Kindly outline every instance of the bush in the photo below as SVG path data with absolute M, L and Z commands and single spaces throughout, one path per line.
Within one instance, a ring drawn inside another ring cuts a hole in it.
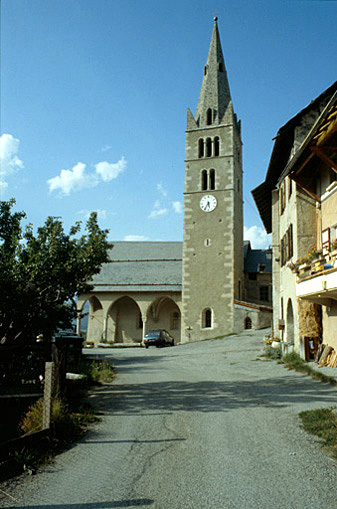
M 105 361 L 89 360 L 86 359 L 81 362 L 79 369 L 81 373 L 85 376 L 86 380 L 89 384 L 99 384 L 112 382 L 115 377 L 115 369 L 109 362 Z
M 270 345 L 266 345 L 264 349 L 264 353 L 263 356 L 267 358 L 272 360 L 276 360 L 281 359 L 282 355 L 282 350 L 281 345 L 279 345 L 275 348 L 271 347 Z

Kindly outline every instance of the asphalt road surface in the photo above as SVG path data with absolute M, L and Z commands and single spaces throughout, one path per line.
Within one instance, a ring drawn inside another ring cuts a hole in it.
M 165 509 L 262 509 L 279 508 L 286 509 L 337 509 L 337 463 L 324 451 L 316 438 L 307 434 L 301 429 L 298 414 L 302 410 L 336 405 L 337 389 L 300 374 L 286 370 L 275 362 L 256 360 L 263 347 L 263 331 L 250 331 L 246 334 L 170 348 L 91 350 L 90 354 L 113 359 L 118 369 L 117 381 L 95 391 L 91 400 L 103 410 L 103 419 L 74 447 L 60 455 L 53 464 L 45 467 L 34 476 L 24 476 L 2 486 L 16 501 L 0 493 L 0 507 L 46 509 L 83 509 L 135 507 Z

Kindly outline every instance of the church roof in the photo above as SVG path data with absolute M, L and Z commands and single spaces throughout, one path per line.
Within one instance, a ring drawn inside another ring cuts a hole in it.
M 113 247 L 109 252 L 110 261 L 104 264 L 99 274 L 95 275 L 92 282 L 95 291 L 176 291 L 181 292 L 182 278 L 182 242 L 130 242 L 113 242 Z
M 222 51 L 219 32 L 217 24 L 217 18 L 214 18 L 214 26 L 206 64 L 204 68 L 204 74 L 198 103 L 195 117 L 198 127 L 204 127 L 208 125 L 207 120 L 207 110 L 211 109 L 214 116 L 212 120 L 212 124 L 219 124 L 223 122 L 223 118 L 229 106 L 232 115 L 232 104 L 225 63 Z

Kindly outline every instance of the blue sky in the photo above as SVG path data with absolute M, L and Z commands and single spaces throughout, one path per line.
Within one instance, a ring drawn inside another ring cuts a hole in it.
M 236 1 L 72 0 L 3 0 L 1 10 L 1 90 L 2 174 L 1 199 L 17 198 L 17 210 L 25 210 L 34 227 L 41 225 L 49 215 L 62 217 L 66 228 L 93 210 L 98 211 L 100 226 L 110 229 L 110 239 L 181 240 L 186 108 L 195 112 L 213 26 L 213 17 L 216 12 L 235 111 L 242 122 L 244 174 L 244 220 L 247 238 L 251 239 L 255 248 L 266 246 L 266 240 L 250 191 L 264 180 L 274 138 L 280 126 L 336 80 L 337 40 L 336 33 L 337 1 Z

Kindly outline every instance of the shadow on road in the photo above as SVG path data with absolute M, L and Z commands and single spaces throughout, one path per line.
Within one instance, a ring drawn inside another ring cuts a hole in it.
M 176 381 L 145 383 L 122 385 L 108 385 L 96 390 L 91 400 L 97 408 L 103 408 L 105 412 L 123 415 L 136 415 L 145 414 L 152 411 L 156 414 L 161 411 L 169 412 L 178 411 L 223 412 L 242 407 L 255 407 L 276 408 L 285 407 L 293 404 L 318 402 L 324 404 L 336 404 L 336 393 L 327 385 L 319 384 L 319 391 L 316 383 L 309 378 L 288 375 L 284 377 L 263 379 L 256 381 L 204 381 L 192 383 L 181 381 Z
M 54 504 L 32 505 L 27 505 L 19 506 L 17 505 L 8 507 L 8 509 L 69 509 L 96 509 L 119 508 L 127 507 L 148 506 L 153 505 L 154 500 L 150 499 L 136 499 L 132 500 L 103 502 L 83 503 L 65 504 Z

